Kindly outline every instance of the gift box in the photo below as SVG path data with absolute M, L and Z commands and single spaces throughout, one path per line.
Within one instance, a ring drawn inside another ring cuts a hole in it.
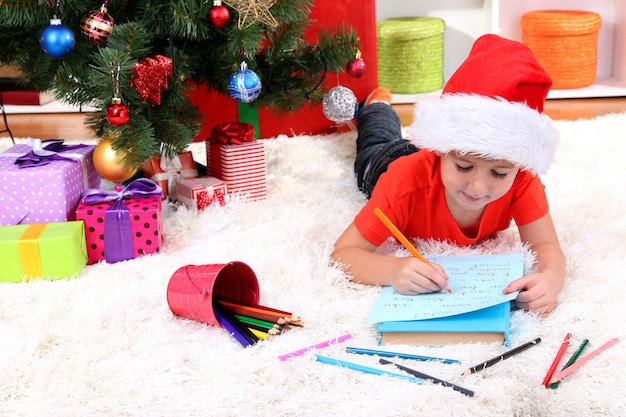
M 194 141 L 206 141 L 212 128 L 216 125 L 231 121 L 251 122 L 256 119 L 255 127 L 258 138 L 272 138 L 282 134 L 290 136 L 322 134 L 336 132 L 337 125 L 324 116 L 321 103 L 314 106 L 307 105 L 287 114 L 278 114 L 271 108 L 255 108 L 243 103 L 238 103 L 227 95 L 222 95 L 202 84 L 195 87 L 190 99 L 193 105 L 198 107 L 204 119 L 203 127 Z M 359 48 L 366 65 L 366 71 L 360 78 L 354 78 L 346 73 L 333 74 L 327 73 L 326 78 L 330 88 L 339 85 L 346 87 L 353 91 L 358 100 L 364 100 L 371 91 L 378 87 L 376 32 L 376 2 L 372 0 L 346 0 L 339 2 L 331 0 L 316 0 L 309 16 L 312 23 L 306 30 L 305 37 L 310 43 L 317 43 L 320 30 L 341 26 L 347 21 L 355 31 L 359 39 Z
M 266 176 L 265 148 L 263 143 L 252 138 L 254 131 L 250 123 L 229 122 L 214 127 L 206 144 L 207 171 L 209 175 L 224 180 L 227 185 L 229 194 L 238 194 L 249 200 L 255 200 L 264 199 L 267 195 Z
M 92 157 L 95 146 L 87 145 L 64 145 L 62 140 L 42 141 L 31 138 L 27 144 L 15 145 L 0 155 L 0 226 L 23 224 L 75 221 L 75 210 L 85 189 L 100 188 L 101 178 L 95 170 Z
M 196 165 L 191 150 L 178 155 L 173 158 L 169 158 L 164 155 L 160 157 L 154 156 L 150 157 L 142 166 L 143 175 L 155 182 L 161 187 L 163 193 L 162 197 L 165 198 L 169 197 L 172 201 L 177 199 L 176 186 L 177 181 L 184 179 L 198 178 L 199 177 Z
M 113 263 L 136 258 L 141 256 L 160 252 L 163 242 L 162 191 L 156 183 L 146 178 L 140 178 L 128 184 L 123 191 L 119 185 L 117 191 L 108 191 L 93 189 L 86 191 L 76 211 L 76 218 L 84 221 L 89 265 L 103 260 L 109 263 Z
M 83 222 L 78 221 L 41 224 L 29 224 L 0 227 L 0 259 L 2 259 L 2 268 L 0 268 L 0 282 L 17 282 L 28 281 L 35 278 L 58 279 L 76 277 L 86 264 L 87 258 L 86 243 Z
M 228 190 L 226 182 L 220 179 L 213 177 L 203 177 L 199 178 L 180 180 L 177 183 L 177 192 L 178 202 L 183 204 L 191 208 L 195 208 L 201 210 L 216 202 L 221 206 L 225 205 Z

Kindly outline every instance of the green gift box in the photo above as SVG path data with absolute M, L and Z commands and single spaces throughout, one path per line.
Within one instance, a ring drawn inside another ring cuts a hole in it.
M 38 278 L 51 279 L 71 278 L 77 276 L 87 263 L 87 252 L 83 221 L 71 221 L 58 223 L 30 224 L 0 227 L 0 258 L 3 264 L 0 270 L 0 282 L 20 282 Z

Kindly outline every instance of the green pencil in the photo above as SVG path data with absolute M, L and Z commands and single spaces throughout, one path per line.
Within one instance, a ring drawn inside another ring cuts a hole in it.
M 281 330 L 282 326 L 272 322 L 256 318 L 238 314 L 235 314 L 235 317 L 244 323 L 249 324 L 260 326 L 266 329 L 274 329 Z
M 588 339 L 584 339 L 577 349 L 573 354 L 569 360 L 567 362 L 561 370 L 565 369 L 575 363 L 588 343 L 589 341 Z M 549 388 L 553 389 L 557 388 L 560 383 L 560 380 L 549 385 Z

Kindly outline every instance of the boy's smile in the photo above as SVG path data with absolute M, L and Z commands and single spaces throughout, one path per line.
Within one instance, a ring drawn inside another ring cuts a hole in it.
M 462 155 L 455 153 L 441 155 L 441 177 L 445 188 L 447 204 L 454 217 L 468 215 L 472 212 L 481 211 L 487 204 L 500 198 L 508 192 L 512 185 L 519 169 L 508 161 L 483 159 L 470 154 Z

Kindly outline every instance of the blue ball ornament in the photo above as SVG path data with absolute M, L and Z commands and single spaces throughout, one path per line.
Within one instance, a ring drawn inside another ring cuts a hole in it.
M 50 19 L 50 25 L 43 29 L 40 35 L 39 43 L 43 51 L 51 57 L 54 58 L 62 58 L 69 54 L 74 49 L 75 41 L 74 35 L 70 28 L 64 25 L 62 25 L 60 19 Z
M 253 71 L 248 69 L 245 61 L 240 64 L 240 69 L 232 74 L 229 79 L 227 87 L 228 92 L 231 97 L 238 102 L 247 103 L 254 101 L 259 95 L 261 91 L 261 81 L 257 74 Z

